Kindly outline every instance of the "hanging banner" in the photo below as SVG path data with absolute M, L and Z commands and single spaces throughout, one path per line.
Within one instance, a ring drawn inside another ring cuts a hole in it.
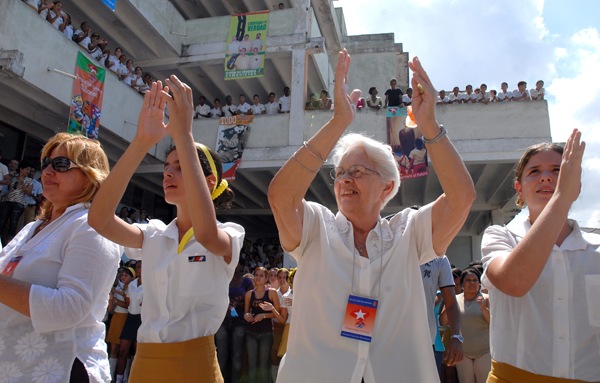
M 406 107 L 387 107 L 387 127 L 388 143 L 392 148 L 399 167 L 401 179 L 409 179 L 428 175 L 428 160 L 427 151 L 422 140 L 422 135 L 419 129 L 407 126 L 407 116 L 408 112 Z
M 264 73 L 264 58 L 269 16 L 269 11 L 262 12 L 232 15 L 227 42 L 227 50 L 225 58 L 225 80 L 262 77 Z
M 81 134 L 91 139 L 98 139 L 98 130 L 99 130 L 106 70 L 100 67 L 96 66 L 94 62 L 89 60 L 79 51 L 75 73 L 76 78 L 74 82 L 73 93 L 68 128 L 69 133 Z
M 101 1 L 111 9 L 114 11 L 115 10 L 116 0 L 103 0 Z
M 239 165 L 242 159 L 242 155 L 252 126 L 254 116 L 244 115 L 237 116 L 221 117 L 218 131 L 216 147 L 216 152 L 219 156 L 222 162 L 223 168 L 223 178 L 229 181 L 235 181 L 235 171 Z

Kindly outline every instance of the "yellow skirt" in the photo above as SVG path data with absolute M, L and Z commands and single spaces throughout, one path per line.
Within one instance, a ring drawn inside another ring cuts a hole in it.
M 214 336 L 210 336 L 174 343 L 138 343 L 138 348 L 131 369 L 129 383 L 193 382 L 214 383 L 223 383 L 223 378 L 217 360 Z
M 277 356 L 280 345 L 284 331 L 285 325 L 278 322 L 273 321 L 273 343 L 271 351 L 271 364 L 277 367 L 280 363 L 282 357 Z
M 108 332 L 106 336 L 106 343 L 120 344 L 120 340 L 119 338 L 121 334 L 123 328 L 128 314 L 126 313 L 114 313 L 111 320 L 110 325 Z
M 559 378 L 535 374 L 515 367 L 508 364 L 496 362 L 497 361 L 492 360 L 492 365 L 491 370 L 486 383 L 585 383 L 584 381 Z

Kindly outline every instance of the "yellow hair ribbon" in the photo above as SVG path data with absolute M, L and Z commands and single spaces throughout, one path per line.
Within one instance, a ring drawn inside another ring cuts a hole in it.
M 134 279 L 136 279 L 137 276 L 135 271 L 134 269 L 130 267 L 125 267 L 131 271 L 133 278 Z
M 215 163 L 208 149 L 204 144 L 196 143 L 201 149 L 207 158 L 209 162 L 212 174 L 218 179 L 218 175 Z M 214 186 L 211 195 L 212 200 L 216 199 L 219 196 L 225 191 L 228 186 L 228 182 L 225 180 L 223 178 L 220 184 Z

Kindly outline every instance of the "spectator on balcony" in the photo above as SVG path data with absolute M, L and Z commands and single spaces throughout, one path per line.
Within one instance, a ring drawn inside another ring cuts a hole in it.
M 269 115 L 278 113 L 279 105 L 275 100 L 276 98 L 276 94 L 272 91 L 269 95 L 269 102 L 265 104 L 265 106 L 266 114 L 270 114 Z
M 106 66 L 108 59 L 108 58 L 110 55 L 110 50 L 107 48 L 102 48 L 102 50 L 101 54 L 97 59 L 97 60 L 101 65 Z
M 323 89 L 320 94 L 320 98 L 319 100 L 321 105 L 321 109 L 325 109 L 330 110 L 332 106 L 332 101 L 327 90 Z
M 74 34 L 74 30 L 72 24 L 72 20 L 70 16 L 70 15 L 65 13 L 66 26 L 65 27 L 63 31 L 63 34 L 69 38 L 71 41 L 72 39 Z
M 53 4 L 47 0 L 41 0 L 41 2 L 39 5 L 37 10 L 39 15 L 45 20 L 46 20 L 49 10 L 49 9 L 53 7 Z
M 211 109 L 209 105 L 206 104 L 206 100 L 204 96 L 200 96 L 199 99 L 199 104 L 195 109 L 195 114 L 194 118 L 197 119 L 200 117 L 209 118 L 211 117 L 210 112 Z
M 114 72 L 117 73 L 117 71 L 120 65 L 120 57 L 122 54 L 122 49 L 118 46 L 115 50 L 115 54 L 110 56 L 109 55 L 108 61 L 113 64 L 109 65 L 107 62 L 107 68 L 108 68 Z
M 402 96 L 402 103 L 407 106 L 411 105 L 412 99 L 413 90 L 409 87 L 406 91 L 407 93 Z
M 448 96 L 449 100 L 449 103 L 455 104 L 460 103 L 461 95 L 459 92 L 459 88 L 460 87 L 456 86 L 453 88 L 453 92 Z
M 135 81 L 132 81 L 132 88 L 141 93 L 145 93 L 149 88 L 145 82 L 144 81 L 142 74 L 142 68 L 138 66 L 138 67 L 135 68 L 135 74 L 136 76 Z M 126 55 L 122 55 L 121 58 L 125 56 Z
M 497 93 L 497 91 L 495 90 L 490 90 L 490 102 L 498 102 Z
M 220 104 L 220 100 L 219 98 L 215 98 L 214 101 L 214 107 L 210 109 L 210 117 L 213 118 L 220 118 L 223 114 L 222 108 L 221 108 Z
M 37 12 L 39 11 L 40 1 L 41 0 L 22 0 L 25 4 Z
M 87 51 L 91 56 L 97 59 L 102 55 L 102 50 L 99 45 L 100 43 L 107 42 L 103 39 L 100 39 L 99 34 L 97 33 L 92 33 L 90 43 L 88 44 Z
M 264 105 L 259 102 L 259 96 L 260 95 L 256 94 L 253 97 L 253 105 L 251 106 L 251 110 L 253 115 L 265 114 L 266 113 L 266 109 Z
M 250 56 L 247 56 L 246 53 L 247 52 L 246 48 L 242 46 L 240 52 L 241 50 L 241 54 L 242 55 L 237 58 L 235 66 L 236 70 L 244 70 L 249 69 L 250 60 Z
M 83 48 L 87 50 L 88 46 L 91 41 L 90 37 L 91 31 L 91 30 L 88 23 L 86 22 L 82 22 L 80 26 L 81 29 L 75 31 L 73 38 L 73 41 L 79 45 Z
M 251 106 L 246 102 L 244 94 L 240 94 L 239 99 L 240 103 L 237 107 L 238 114 L 251 115 L 252 115 Z
M 319 100 L 317 99 L 317 95 L 315 94 L 311 94 L 310 97 L 309 101 L 306 103 L 305 108 L 307 110 L 317 110 L 321 109 L 321 104 Z
M 284 94 L 284 96 L 280 97 L 279 100 L 279 113 L 289 113 L 290 111 L 290 88 L 286 86 L 283 90 Z
M 226 97 L 226 105 L 222 107 L 223 111 L 223 115 L 227 117 L 229 117 L 238 114 L 237 111 L 237 107 L 233 104 L 232 103 L 232 97 L 228 94 Z
M 460 102 L 463 103 L 472 103 L 476 102 L 476 95 L 473 91 L 472 85 L 468 85 L 467 84 L 465 93 L 462 93 L 460 98 Z
M 279 3 L 278 8 L 280 10 L 281 10 L 285 9 L 285 5 L 283 3 Z
M 237 40 L 237 36 L 235 35 L 232 36 L 232 40 L 228 45 L 227 49 L 228 51 L 228 55 L 231 56 L 235 54 L 239 54 L 239 53 L 241 46 L 240 42 Z
M 47 21 L 51 23 L 54 27 L 62 32 L 66 26 L 66 21 L 63 17 L 62 8 L 62 4 L 59 0 L 53 3 L 53 6 L 49 7 L 49 11 L 46 17 Z
M 511 101 L 512 97 L 512 92 L 508 91 L 508 84 L 504 81 L 501 85 L 501 91 L 498 95 L 498 102 L 506 102 Z
M 543 88 L 544 84 L 544 81 L 540 80 L 536 83 L 536 88 L 530 90 L 530 94 L 531 100 L 544 100 L 545 93 L 545 89 Z
M 246 48 L 246 52 L 251 52 L 253 47 L 252 43 L 253 42 L 249 40 L 249 36 L 250 35 L 246 34 L 243 41 L 241 41 L 240 46 L 240 52 L 242 48 Z
M 376 110 L 380 110 L 383 104 L 383 102 L 381 98 L 377 96 L 378 92 L 377 88 L 375 87 L 371 87 L 368 92 L 370 96 L 370 97 L 367 98 L 367 105 L 368 107 Z
M 252 41 L 251 47 L 253 52 L 256 47 L 259 50 L 257 51 L 262 51 L 263 49 L 264 43 L 262 39 L 261 38 L 261 33 L 257 33 L 256 36 L 257 37 L 253 40 Z
M 131 86 L 132 85 L 132 81 L 136 78 L 133 60 L 132 59 L 128 59 L 126 63 L 126 69 L 125 71 L 121 70 L 121 72 L 119 75 L 119 80 L 123 81 L 126 84 Z M 110 62 L 110 60 L 107 60 L 107 66 Z
M 258 69 L 262 66 L 263 60 L 263 56 L 258 53 L 259 52 L 258 48 L 254 47 L 252 52 L 253 54 L 250 58 L 249 65 L 249 69 Z
M 391 89 L 388 89 L 385 93 L 386 98 L 385 101 L 384 108 L 387 108 L 389 106 L 401 106 L 402 102 L 401 101 L 401 97 L 403 96 L 403 92 L 399 89 L 396 88 L 397 84 L 397 80 L 393 77 L 390 82 Z
M 531 100 L 529 93 L 526 88 L 528 84 L 524 81 L 520 81 L 518 84 L 518 88 L 512 91 L 512 101 L 527 101 Z
M 127 57 L 124 53 L 119 58 L 119 62 L 117 67 L 116 68 L 115 72 L 118 76 L 120 75 L 124 75 L 128 73 L 128 70 L 126 65 Z M 134 84 L 137 79 L 137 77 L 132 79 L 132 84 Z M 135 69 L 134 72 L 135 74 Z
M 487 105 L 490 101 L 491 96 L 489 92 L 487 92 L 487 85 L 485 84 L 481 84 L 479 94 L 476 95 L 476 102 L 481 103 L 483 103 Z
M 436 105 L 442 105 L 449 104 L 450 102 L 449 97 L 446 96 L 445 90 L 440 90 L 439 93 L 437 100 Z

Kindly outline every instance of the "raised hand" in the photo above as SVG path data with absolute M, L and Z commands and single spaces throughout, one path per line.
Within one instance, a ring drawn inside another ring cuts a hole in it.
M 335 72 L 335 81 L 334 94 L 335 98 L 334 119 L 339 121 L 348 126 L 352 123 L 356 113 L 356 106 L 361 95 L 361 91 L 356 89 L 352 93 L 351 95 L 348 95 L 348 75 L 351 59 L 349 54 L 345 48 L 344 50 L 339 53 L 338 60 Z
M 581 136 L 581 132 L 576 129 L 574 129 L 566 143 L 564 150 L 558 179 L 556 192 L 558 196 L 566 198 L 568 202 L 572 203 L 578 198 L 581 188 L 582 159 L 585 148 L 585 142 L 580 142 Z
M 166 88 L 162 93 L 163 99 L 167 102 L 169 109 L 169 123 L 167 127 L 172 137 L 180 136 L 183 134 L 192 134 L 193 112 L 193 97 L 191 88 L 186 84 L 181 82 L 175 75 L 171 75 L 170 79 L 165 80 L 171 91 L 174 96 L 170 96 Z
M 164 117 L 165 101 L 161 93 L 169 88 L 162 89 L 162 82 L 153 82 L 150 90 L 145 93 L 142 108 L 138 120 L 138 125 L 135 139 L 153 145 L 161 141 L 169 132 L 164 122 Z
M 435 126 L 438 133 L 434 111 L 438 93 L 431 82 L 427 74 L 423 68 L 418 57 L 415 57 L 409 64 L 410 69 L 414 72 L 411 81 L 412 88 L 414 89 L 412 101 L 412 110 L 416 123 L 422 131 L 426 131 Z M 435 136 L 433 137 L 425 137 L 432 140 Z
M 272 311 L 274 310 L 274 306 L 270 303 L 268 302 L 264 302 L 259 304 L 260 308 L 266 311 Z

